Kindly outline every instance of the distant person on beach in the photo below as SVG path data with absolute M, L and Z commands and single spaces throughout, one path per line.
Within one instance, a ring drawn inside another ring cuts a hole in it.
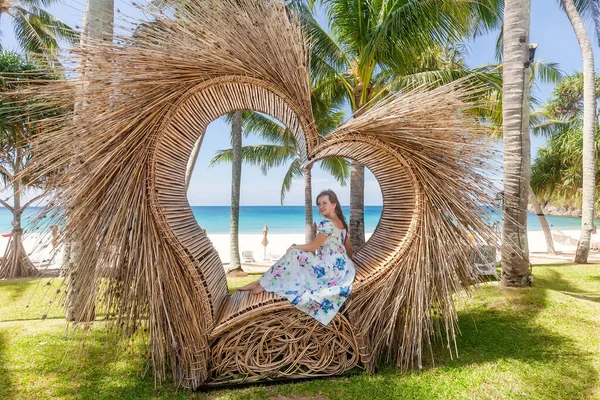
M 355 274 L 355 268 L 351 259 L 352 250 L 348 234 L 348 227 L 336 194 L 329 189 L 318 194 L 316 202 L 320 213 L 325 219 L 318 224 L 316 237 L 310 244 L 292 245 L 280 259 L 257 281 L 240 288 L 239 291 L 251 291 L 255 295 L 265 291 L 286 297 L 294 306 L 326 325 L 331 321 L 350 294 Z

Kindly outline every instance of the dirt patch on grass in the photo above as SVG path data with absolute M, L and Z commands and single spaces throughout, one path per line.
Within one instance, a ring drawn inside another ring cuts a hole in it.
M 243 271 L 239 270 L 235 270 L 228 272 L 226 276 L 228 278 L 241 278 L 248 277 L 249 275 L 249 274 Z

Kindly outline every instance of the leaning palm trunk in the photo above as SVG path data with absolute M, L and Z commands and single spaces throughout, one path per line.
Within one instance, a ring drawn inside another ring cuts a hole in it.
M 64 265 L 68 278 L 66 306 L 66 320 L 74 322 L 84 322 L 91 321 L 95 316 L 94 306 L 95 298 L 94 284 L 95 274 L 89 270 L 91 264 L 83 265 L 79 256 L 81 245 L 76 238 L 68 238 L 71 252 L 67 264 Z M 93 42 L 112 41 L 114 13 L 114 0 L 88 0 L 85 11 L 82 27 L 81 44 L 86 46 Z M 82 79 L 83 84 L 80 88 L 75 106 L 75 118 L 79 118 L 77 114 L 86 106 L 86 99 L 90 94 L 87 89 L 86 79 Z M 85 72 L 95 61 L 91 58 L 83 58 L 80 70 Z
M 532 205 L 537 215 L 545 237 L 547 248 L 547 252 L 550 254 L 555 254 L 555 251 L 552 236 L 547 220 L 539 203 L 535 194 L 530 185 L 529 190 L 529 198 Z
M 197 161 L 197 160 L 202 143 L 206 133 L 205 131 L 199 138 L 196 142 L 191 154 L 190 159 L 188 163 L 185 177 L 186 189 L 188 191 L 192 174 Z
M 596 115 L 595 84 L 594 59 L 590 39 L 573 0 L 563 0 L 563 4 L 568 17 L 572 25 L 582 53 L 583 61 L 583 74 L 584 84 L 583 103 L 584 107 L 583 114 L 583 161 L 582 226 L 580 239 L 578 244 L 574 262 L 579 263 L 587 263 L 588 255 L 590 249 L 591 233 L 595 229 L 593 224 L 595 181 L 595 153 L 594 146 Z
M 314 238 L 313 221 L 312 193 L 312 163 L 303 168 L 304 180 L 305 207 L 305 243 L 311 243 Z
M 236 111 L 233 116 L 232 129 L 232 148 L 233 152 L 232 167 L 231 211 L 230 234 L 230 265 L 229 272 L 236 270 L 241 271 L 241 266 L 239 246 L 239 210 L 240 196 L 241 178 L 242 156 L 242 111 Z
M 527 204 L 530 175 L 530 150 L 528 109 L 529 103 L 525 90 L 527 86 L 526 77 L 528 76 L 530 8 L 531 0 L 505 0 L 504 39 L 503 100 L 504 186 L 504 218 L 502 234 L 502 283 L 507 286 L 523 287 L 529 284 L 528 244 L 526 228 L 527 224 Z M 514 250 L 509 250 L 514 244 Z

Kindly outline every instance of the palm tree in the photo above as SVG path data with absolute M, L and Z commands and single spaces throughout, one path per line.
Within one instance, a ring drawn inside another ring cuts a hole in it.
M 32 162 L 33 158 L 30 146 L 32 140 L 39 132 L 36 119 L 43 116 L 30 117 L 22 106 L 26 106 L 26 99 L 19 98 L 9 93 L 3 93 L 3 98 L 0 102 L 0 176 L 5 188 L 12 186 L 13 192 L 12 198 L 13 202 L 12 206 L 5 200 L 0 199 L 0 203 L 12 213 L 13 217 L 11 235 L 3 257 L 0 261 L 0 279 L 10 279 L 37 275 L 38 272 L 27 255 L 22 242 L 23 230 L 21 224 L 21 217 L 26 209 L 40 199 L 41 195 L 35 196 L 22 205 L 22 193 L 28 188 L 34 188 L 42 186 L 45 182 L 31 181 L 28 177 L 21 174 L 24 168 Z M 0 72 L 9 74 L 6 79 L 0 79 L 0 92 L 13 91 L 24 85 L 18 81 L 41 79 L 56 79 L 56 76 L 44 72 L 40 72 L 39 68 L 20 55 L 2 52 L 0 56 Z
M 40 54 L 44 54 L 45 58 L 53 64 L 57 64 L 56 54 L 59 48 L 58 44 L 59 40 L 63 39 L 73 43 L 77 41 L 78 35 L 68 26 L 41 8 L 58 2 L 58 0 L 0 0 L 0 19 L 4 14 L 12 19 L 16 39 L 23 50 L 31 53 Z
M 95 274 L 88 271 L 80 271 L 79 268 L 90 268 L 87 263 L 80 267 L 77 262 L 79 242 L 76 240 L 66 245 L 64 262 L 68 275 L 68 282 L 66 304 L 66 320 L 78 322 L 89 321 L 95 319 L 95 293 L 89 291 L 95 289 L 95 283 L 89 280 L 95 279 Z M 87 44 L 91 42 L 112 41 L 114 13 L 114 0 L 88 0 L 83 18 L 82 28 L 81 43 Z M 84 87 L 76 99 L 75 108 L 75 118 L 80 109 L 85 106 L 85 98 L 92 94 L 86 93 Z M 79 67 L 82 74 L 89 73 L 93 68 L 91 59 L 81 59 Z
M 255 133 L 270 144 L 252 145 L 242 147 L 242 161 L 258 166 L 265 175 L 269 169 L 290 163 L 284 178 L 280 193 L 280 200 L 282 205 L 294 179 L 303 177 L 305 190 L 305 239 L 308 244 L 312 241 L 314 233 L 313 228 L 312 199 L 312 164 L 302 165 L 300 150 L 291 132 L 281 125 L 270 118 L 258 113 L 246 113 L 244 120 L 246 134 Z M 313 112 L 320 135 L 326 135 L 338 126 L 343 121 L 344 113 L 313 92 L 312 100 Z M 349 163 L 346 159 L 338 157 L 331 157 L 320 161 L 320 167 L 331 174 L 340 184 L 345 185 L 349 176 Z M 226 149 L 218 152 L 210 162 L 211 167 L 221 162 L 232 162 L 234 155 L 233 149 Z
M 384 2 L 368 0 L 320 0 L 332 30 L 330 34 L 316 22 L 312 1 L 296 1 L 291 5 L 299 11 L 308 36 L 311 52 L 311 71 L 313 84 L 331 96 L 345 99 L 350 106 L 354 116 L 359 116 L 375 101 L 390 90 L 391 84 L 396 78 L 413 74 L 421 61 L 419 56 L 438 46 L 444 46 L 448 41 L 454 43 L 479 29 L 493 28 L 499 21 L 500 0 L 459 1 L 451 0 L 423 1 L 403 1 L 399 0 Z M 350 210 L 350 237 L 354 247 L 359 248 L 364 242 L 364 166 L 353 160 L 352 166 Z
M 587 263 L 592 231 L 595 229 L 593 224 L 595 184 L 595 150 L 594 141 L 596 126 L 596 106 L 594 60 L 591 42 L 574 0 L 562 0 L 563 7 L 572 25 L 582 52 L 583 62 L 584 89 L 583 94 L 584 99 L 583 122 L 583 185 L 582 214 L 582 226 L 580 239 L 577 248 L 574 263 Z M 596 0 L 579 1 L 580 8 L 591 11 L 597 27 L 600 27 L 600 2 Z
M 239 210 L 241 182 L 242 156 L 242 135 L 243 131 L 242 122 L 242 111 L 233 112 L 232 121 L 231 141 L 232 147 L 232 179 L 231 202 L 230 235 L 230 267 L 228 272 L 237 271 L 242 273 L 239 246 Z
M 507 286 L 523 287 L 529 284 L 528 244 L 526 231 L 527 221 L 527 204 L 530 175 L 529 105 L 529 96 L 527 96 L 529 56 L 529 33 L 531 0 L 505 0 L 503 36 L 503 75 L 502 108 L 504 155 L 504 218 L 502 234 L 502 283 Z

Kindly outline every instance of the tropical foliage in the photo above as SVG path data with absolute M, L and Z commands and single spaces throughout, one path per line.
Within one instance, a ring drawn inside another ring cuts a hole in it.
M 358 116 L 375 101 L 388 93 L 409 84 L 450 81 L 465 75 L 463 68 L 439 70 L 436 56 L 438 49 L 452 48 L 465 37 L 497 27 L 500 22 L 503 2 L 499 0 L 484 0 L 464 2 L 451 0 L 425 1 L 420 2 L 401 0 L 383 2 L 368 0 L 339 0 L 299 1 L 291 2 L 291 7 L 298 10 L 309 38 L 311 53 L 311 71 L 313 87 L 324 93 L 330 98 L 346 101 L 354 115 Z M 364 243 L 364 166 L 354 162 L 352 168 L 350 210 L 350 236 L 356 249 Z M 317 13 L 324 13 L 327 18 L 331 31 L 317 23 Z
M 547 145 L 539 149 L 537 157 L 532 166 L 531 186 L 538 195 L 545 202 L 551 201 L 557 205 L 564 205 L 576 208 L 581 207 L 582 195 L 582 169 L 583 149 L 582 122 L 583 110 L 583 73 L 577 73 L 563 79 L 556 87 L 550 100 L 537 112 L 539 119 L 534 127 L 534 131 L 549 138 Z M 595 152 L 599 150 L 600 133 L 596 127 Z M 596 78 L 596 94 L 600 93 L 600 78 Z M 596 167 L 596 189 L 598 186 L 598 167 Z
M 16 40 L 24 51 L 34 54 L 44 54 L 45 59 L 53 63 L 57 62 L 56 54 L 59 48 L 59 40 L 65 40 L 74 44 L 78 39 L 77 33 L 64 23 L 42 8 L 58 2 L 58 0 L 0 0 L 0 17 L 5 15 L 11 18 Z

